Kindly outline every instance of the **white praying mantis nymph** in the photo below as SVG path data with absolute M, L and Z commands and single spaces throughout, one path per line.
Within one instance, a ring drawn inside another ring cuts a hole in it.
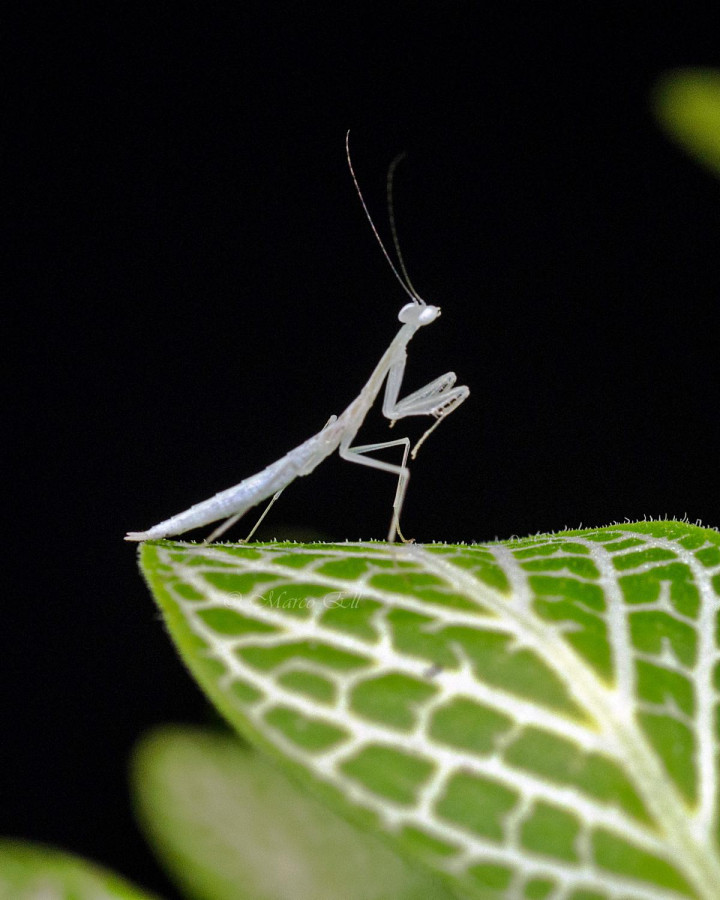
M 443 374 L 404 398 L 398 399 L 407 359 L 407 346 L 418 329 L 435 321 L 440 315 L 440 308 L 425 302 L 414 288 L 408 276 L 397 238 L 392 202 L 392 180 L 399 157 L 390 166 L 387 179 L 389 216 L 393 240 L 402 276 L 391 260 L 371 217 L 358 183 L 350 156 L 348 131 L 346 146 L 348 167 L 365 214 L 383 253 L 397 279 L 410 299 L 399 312 L 400 328 L 357 397 L 339 416 L 333 415 L 322 430 L 258 473 L 198 504 L 144 531 L 127 533 L 125 541 L 142 541 L 165 538 L 223 520 L 206 540 L 211 543 L 239 520 L 250 509 L 270 497 L 270 503 L 246 540 L 250 539 L 262 520 L 284 489 L 297 477 L 307 475 L 336 450 L 343 459 L 395 474 L 398 478 L 388 539 L 392 543 L 398 535 L 405 540 L 398 524 L 410 474 L 407 463 L 411 443 L 408 436 L 384 442 L 353 446 L 352 443 L 385 382 L 385 389 L 382 412 L 392 425 L 401 418 L 420 415 L 431 416 L 436 420 L 415 445 L 411 454 L 414 459 L 420 446 L 441 421 L 469 396 L 468 386 L 455 386 L 456 376 L 454 372 Z M 398 465 L 368 455 L 392 447 L 403 447 L 402 462 Z

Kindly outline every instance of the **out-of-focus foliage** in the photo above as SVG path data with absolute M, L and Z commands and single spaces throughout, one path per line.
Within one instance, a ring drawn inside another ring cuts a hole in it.
M 668 133 L 694 157 L 716 174 L 720 176 L 720 70 L 692 69 L 675 70 L 663 76 L 656 86 L 654 104 L 657 117 Z

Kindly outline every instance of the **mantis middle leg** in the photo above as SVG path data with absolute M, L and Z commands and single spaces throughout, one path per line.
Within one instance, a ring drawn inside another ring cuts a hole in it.
M 345 460 L 396 474 L 398 475 L 398 481 L 395 498 L 393 504 L 393 514 L 388 536 L 388 542 L 393 544 L 397 533 L 403 542 L 408 543 L 400 530 L 399 519 L 406 491 L 410 473 L 406 463 L 410 448 L 410 440 L 407 436 L 396 440 L 352 447 L 341 444 L 338 454 Z M 390 448 L 397 446 L 404 446 L 402 463 L 398 465 L 364 455 L 373 451 Z

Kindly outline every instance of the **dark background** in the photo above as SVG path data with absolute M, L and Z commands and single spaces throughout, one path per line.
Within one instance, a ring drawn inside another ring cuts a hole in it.
M 651 87 L 662 72 L 680 65 L 720 65 L 720 27 L 693 4 L 589 4 L 570 14 L 562 4 L 444 2 L 158 4 L 125 13 L 95 3 L 6 19 L 3 167 L 12 273 L 5 282 L 4 317 L 12 368 L 4 386 L 11 413 L 6 434 L 10 573 L 3 605 L 2 831 L 85 854 L 168 896 L 174 896 L 134 827 L 125 782 L 129 748 L 146 727 L 168 721 L 211 722 L 206 703 L 174 655 L 122 534 L 148 526 L 252 474 L 313 433 L 355 396 L 393 335 L 403 296 L 376 247 L 348 177 L 342 142 L 351 127 L 355 168 L 379 226 L 386 233 L 384 173 L 398 150 L 408 151 L 395 183 L 398 224 L 408 266 L 421 294 L 443 307 L 443 319 L 418 334 L 410 348 L 406 391 L 451 368 L 472 390 L 470 400 L 435 433 L 417 459 L 404 512 L 404 531 L 419 540 L 478 540 L 669 514 L 720 526 L 719 428 L 717 412 L 720 184 L 666 139 L 651 117 Z M 265 538 L 311 533 L 329 539 L 384 537 L 395 483 L 389 476 L 332 459 L 288 491 L 269 518 Z M 371 415 L 362 440 L 388 439 L 385 421 Z M 400 433 L 421 434 L 426 422 L 406 419 Z

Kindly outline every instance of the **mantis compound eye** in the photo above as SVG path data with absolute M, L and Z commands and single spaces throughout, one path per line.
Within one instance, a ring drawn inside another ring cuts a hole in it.
M 425 307 L 421 308 L 418 319 L 420 324 L 423 325 L 428 324 L 432 322 L 441 315 L 441 309 L 438 307 L 430 305 L 426 305 Z
M 418 313 L 420 310 L 419 304 L 412 302 L 403 306 L 400 311 L 398 317 L 399 321 L 403 323 L 415 322 L 418 318 Z

